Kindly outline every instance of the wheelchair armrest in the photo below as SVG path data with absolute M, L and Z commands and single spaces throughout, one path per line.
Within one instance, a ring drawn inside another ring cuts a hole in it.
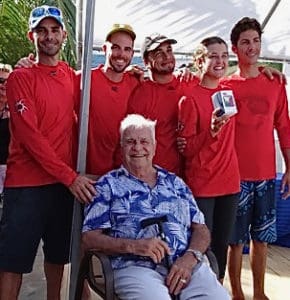
M 97 293 L 101 293 L 104 292 L 103 297 L 106 299 L 114 299 L 114 275 L 113 271 L 109 257 L 105 254 L 96 250 L 92 249 L 87 252 L 87 254 L 89 257 L 89 268 L 88 277 L 87 279 L 91 288 Z M 102 272 L 100 272 L 96 274 L 95 272 L 93 258 L 94 260 L 94 257 L 98 259 L 101 264 L 102 270 L 98 270 Z M 104 280 L 98 282 L 99 278 L 103 278 Z
M 92 249 L 87 251 L 81 261 L 78 277 L 77 287 L 76 291 L 75 300 L 81 300 L 84 284 L 84 280 L 87 280 L 89 287 L 97 294 L 103 299 L 107 300 L 111 300 L 115 298 L 114 289 L 114 276 L 113 271 L 109 257 L 105 254 L 96 250 Z
M 218 279 L 219 277 L 219 269 L 216 257 L 214 253 L 213 254 L 212 250 L 208 249 L 207 250 L 205 253 L 205 255 L 211 268 L 216 275 Z

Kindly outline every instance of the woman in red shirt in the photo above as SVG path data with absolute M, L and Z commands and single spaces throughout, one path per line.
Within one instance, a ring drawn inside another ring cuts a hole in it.
M 220 109 L 214 109 L 212 101 L 212 95 L 220 90 L 230 90 L 218 82 L 224 76 L 228 66 L 228 47 L 224 40 L 218 37 L 210 37 L 203 40 L 194 54 L 194 62 L 200 74 L 200 83 L 194 87 L 190 97 L 182 97 L 179 103 L 179 136 L 186 138 L 186 146 L 182 152 L 186 159 L 185 180 L 190 187 L 201 210 L 204 214 L 206 223 L 210 230 L 212 235 L 211 247 L 217 258 L 219 267 L 219 278 L 222 283 L 225 273 L 228 242 L 235 219 L 238 199 L 240 177 L 234 143 L 235 123 L 234 117 L 229 116 Z

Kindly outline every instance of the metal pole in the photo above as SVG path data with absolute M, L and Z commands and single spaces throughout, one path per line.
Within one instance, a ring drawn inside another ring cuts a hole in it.
M 264 20 L 261 25 L 262 30 L 264 30 L 264 29 L 271 17 L 275 11 L 277 7 L 281 1 L 282 0 L 276 0 L 274 4 L 272 6 L 270 10 Z
M 84 174 L 86 170 L 87 137 L 88 135 L 89 108 L 90 100 L 91 72 L 93 39 L 94 29 L 95 0 L 86 0 L 85 31 L 83 48 L 82 63 L 81 98 L 80 121 L 77 166 L 77 170 L 79 173 Z M 71 265 L 70 280 L 69 299 L 73 300 L 74 298 L 76 287 L 78 272 L 80 264 L 80 255 L 82 219 L 82 208 L 80 203 L 75 199 L 74 204 L 73 219 L 71 237 L 72 235 L 71 248 Z

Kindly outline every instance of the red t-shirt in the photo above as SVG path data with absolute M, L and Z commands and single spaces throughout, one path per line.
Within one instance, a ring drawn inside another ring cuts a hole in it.
M 132 91 L 139 83 L 135 76 L 125 72 L 122 81 L 116 83 L 107 78 L 100 68 L 104 67 L 101 65 L 97 68 L 92 70 L 91 77 L 90 111 L 89 116 L 88 138 L 87 153 L 87 164 L 86 173 L 97 175 L 102 175 L 120 165 L 121 161 L 120 155 L 118 151 L 119 147 L 120 139 L 119 129 L 121 120 L 126 116 L 128 99 Z M 80 80 L 80 73 L 78 76 L 78 80 Z
M 178 102 L 181 96 L 185 95 L 188 84 L 186 83 L 182 83 L 175 78 L 169 83 L 165 84 L 161 84 L 149 80 L 142 83 L 140 87 L 136 88 L 129 100 L 128 107 L 128 113 L 137 113 L 143 115 L 143 116 L 152 120 L 157 120 L 156 129 L 156 133 L 157 147 L 155 156 L 153 160 L 154 163 L 166 169 L 179 175 L 181 174 L 181 157 L 177 149 L 176 139 L 177 137 L 178 113 Z
M 262 73 L 258 77 L 245 79 L 237 75 L 232 76 L 222 82 L 231 87 L 234 91 L 238 109 L 238 113 L 236 116 L 236 149 L 238 157 L 241 180 L 260 180 L 276 178 L 275 148 L 273 131 L 276 127 L 281 148 L 290 148 L 290 125 L 287 99 L 285 85 L 279 84 L 278 79 L 270 80 Z
M 72 168 L 72 130 L 74 119 L 74 72 L 65 62 L 60 62 L 55 67 L 38 64 L 28 69 L 24 68 L 15 70 L 9 77 L 7 88 L 7 94 L 10 111 L 11 128 L 11 138 L 5 186 L 7 187 L 36 186 L 60 182 L 68 186 L 73 182 L 77 175 Z
M 232 117 L 217 136 L 213 138 L 210 133 L 211 116 L 214 109 L 211 98 L 212 94 L 223 88 L 220 86 L 216 89 L 209 89 L 198 85 L 193 88 L 191 97 L 183 97 L 179 103 L 179 135 L 187 139 L 187 145 L 184 154 L 186 158 L 185 163 L 185 179 L 195 196 L 202 197 L 220 196 L 239 192 L 240 181 L 238 163 L 234 145 L 235 123 L 235 117 Z

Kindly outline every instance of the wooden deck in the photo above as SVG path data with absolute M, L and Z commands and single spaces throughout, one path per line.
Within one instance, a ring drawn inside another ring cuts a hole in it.
M 281 247 L 270 245 L 268 253 L 267 270 L 265 279 L 266 293 L 270 300 L 290 300 L 290 248 Z M 23 285 L 21 289 L 21 294 L 19 298 L 21 300 L 41 300 L 46 298 L 45 284 L 45 280 L 42 268 L 42 255 L 40 250 L 36 259 L 33 273 L 24 276 Z M 244 254 L 243 259 L 242 281 L 246 300 L 252 300 L 252 279 L 249 264 L 249 256 Z M 229 284 L 227 276 L 225 282 L 225 287 L 229 289 Z M 64 288 L 62 300 L 67 300 L 66 294 Z M 93 295 L 92 300 L 100 299 Z
M 290 248 L 281 247 L 272 245 L 269 245 L 268 250 L 267 265 L 267 269 L 265 279 L 265 291 L 270 300 L 290 300 Z M 253 292 L 251 271 L 249 261 L 249 255 L 243 255 L 242 283 L 245 296 L 246 296 L 246 300 L 252 299 Z M 230 291 L 228 278 L 226 275 L 225 285 Z

